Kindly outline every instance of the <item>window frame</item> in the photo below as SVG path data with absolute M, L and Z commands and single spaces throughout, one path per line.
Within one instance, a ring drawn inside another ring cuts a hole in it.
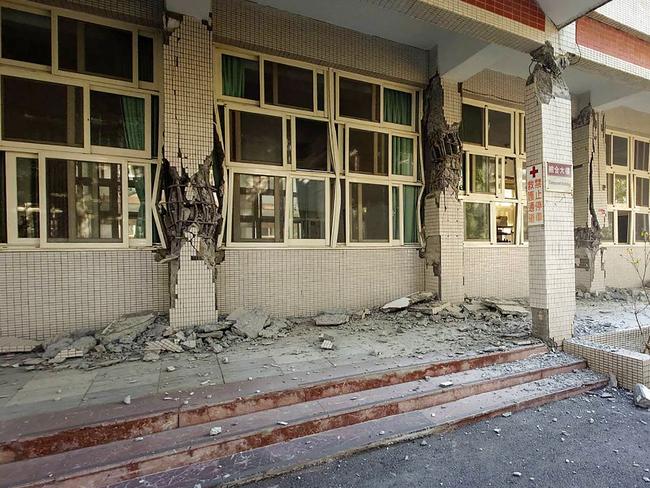
M 227 174 L 226 185 L 232 191 L 227 191 L 224 234 L 224 245 L 233 248 L 308 248 L 327 246 L 372 247 L 390 247 L 399 246 L 417 248 L 421 246 L 420 242 L 404 244 L 403 214 L 400 214 L 400 240 L 392 239 L 392 186 L 399 187 L 400 208 L 403 212 L 403 186 L 413 186 L 418 188 L 418 210 L 423 186 L 421 179 L 422 169 L 420 135 L 416 128 L 422 105 L 421 91 L 415 87 L 398 84 L 321 66 L 265 54 L 218 43 L 215 47 L 214 100 L 216 105 L 223 108 L 223 113 L 217 110 L 217 126 L 223 128 L 223 141 L 225 152 L 224 166 Z M 284 234 L 282 242 L 233 242 L 233 218 L 235 193 L 234 174 L 247 174 L 286 178 Z M 231 147 L 230 113 L 234 110 L 276 116 L 283 119 L 283 165 L 277 165 L 232 161 L 230 157 Z M 324 74 L 324 111 L 311 111 L 273 105 L 264 103 L 264 60 L 313 69 L 314 75 L 314 102 L 317 109 L 317 75 Z M 389 239 L 384 242 L 350 242 L 350 222 L 349 183 L 377 184 L 387 186 L 389 195 Z M 316 179 L 326 181 L 326 239 L 290 239 L 289 224 L 289 207 L 291 199 L 292 182 L 294 178 Z M 337 80 L 339 75 L 381 85 L 380 123 L 347 118 L 337 119 L 338 101 Z M 387 175 L 368 175 L 348 172 L 348 138 L 349 128 L 386 133 L 388 138 L 388 162 Z M 296 151 L 296 122 L 298 118 L 320 121 L 328 123 L 328 171 L 297 168 Z M 222 54 L 257 60 L 259 68 L 260 100 L 253 100 L 223 95 L 222 78 Z M 390 88 L 411 93 L 413 124 L 409 127 L 398 124 L 383 123 L 383 85 Z M 392 135 L 413 139 L 413 176 L 403 176 L 392 173 Z M 345 242 L 337 243 L 337 236 L 330 236 L 335 224 L 332 219 L 338 213 L 345 221 Z M 338 212 L 331 206 L 335 196 L 332 190 L 332 181 L 342 181 L 341 207 Z M 420 215 L 415 215 L 418 237 L 421 229 Z M 329 147 L 333 140 L 338 144 L 336 148 Z M 335 168 L 337 158 L 341 167 Z M 339 155 L 335 160 L 332 153 Z
M 80 154 L 76 152 L 26 152 L 9 150 L 5 152 L 7 161 L 12 160 L 12 164 L 6 164 L 5 172 L 8 181 L 15 181 L 15 158 L 25 156 L 38 157 L 39 181 L 39 201 L 40 215 L 39 238 L 34 239 L 18 238 L 16 220 L 14 215 L 16 211 L 16 184 L 7 184 L 8 201 L 7 208 L 7 246 L 18 247 L 28 246 L 43 249 L 89 249 L 140 248 L 152 246 L 152 240 L 153 226 L 156 225 L 161 233 L 160 227 L 154 216 L 152 205 L 153 197 L 151 188 L 152 186 L 151 161 L 136 160 L 88 154 Z M 48 241 L 47 234 L 47 204 L 46 159 L 65 159 L 85 162 L 119 164 L 121 168 L 122 237 L 121 242 L 56 242 Z M 144 167 L 145 183 L 145 239 L 128 238 L 128 165 L 140 166 Z
M 462 104 L 483 108 L 483 145 L 463 142 L 462 164 L 463 168 L 462 183 L 464 188 L 459 194 L 459 198 L 463 204 L 463 216 L 465 211 L 464 202 L 489 204 L 490 215 L 489 232 L 489 240 L 463 240 L 465 247 L 487 247 L 496 246 L 505 248 L 529 245 L 524 236 L 524 220 L 526 216 L 522 210 L 527 207 L 527 196 L 525 183 L 520 176 L 526 167 L 526 157 L 523 145 L 525 136 L 525 114 L 523 110 L 515 109 L 475 100 L 462 98 Z M 476 193 L 470 191 L 471 176 L 470 165 L 472 156 L 494 157 L 496 166 L 495 175 L 495 193 Z M 510 132 L 511 148 L 506 148 L 489 145 L 488 128 L 489 110 L 511 113 L 511 123 Z M 497 204 L 511 204 L 515 206 L 515 234 L 512 243 L 497 243 Z M 505 196 L 505 167 L 507 158 L 513 159 L 515 163 L 516 198 L 509 198 Z
M 0 1 L 0 34 L 1 34 L 2 9 L 7 8 L 33 14 L 49 17 L 50 21 L 50 39 L 51 61 L 51 65 L 47 65 L 10 59 L 2 57 L 2 43 L 0 35 L 0 62 L 5 65 L 34 70 L 49 72 L 51 71 L 54 60 L 53 58 L 54 44 L 56 40 L 53 29 L 53 21 L 51 13 L 52 9 L 44 5 L 40 8 L 32 5 L 26 5 L 8 2 Z

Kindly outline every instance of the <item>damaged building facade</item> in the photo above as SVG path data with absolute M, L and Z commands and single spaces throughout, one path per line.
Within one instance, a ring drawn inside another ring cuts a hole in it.
M 445 301 L 460 302 L 466 296 L 529 297 L 537 334 L 559 338 L 571 336 L 575 289 L 600 293 L 606 286 L 631 287 L 640 284 L 627 258 L 641 255 L 650 212 L 650 23 L 633 16 L 632 1 L 577 2 L 572 12 L 531 0 L 509 2 L 461 0 L 248 1 L 2 0 L 0 4 L 0 154 L 0 335 L 43 339 L 78 328 L 103 326 L 125 313 L 148 311 L 167 313 L 174 328 L 210 322 L 239 308 L 262 308 L 274 316 L 313 315 L 322 310 L 370 308 L 415 292 L 432 291 Z

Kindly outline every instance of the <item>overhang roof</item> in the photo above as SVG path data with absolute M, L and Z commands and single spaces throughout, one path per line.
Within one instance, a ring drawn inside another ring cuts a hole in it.
M 558 28 L 562 28 L 595 9 L 609 2 L 611 0 L 536 0 L 539 6 L 544 12 Z

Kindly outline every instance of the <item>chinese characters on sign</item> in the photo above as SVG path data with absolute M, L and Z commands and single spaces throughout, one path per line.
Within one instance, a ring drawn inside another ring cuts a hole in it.
M 568 163 L 546 162 L 545 189 L 548 191 L 570 193 L 572 192 L 573 184 L 573 171 L 572 164 Z
M 544 205 L 543 196 L 542 173 L 540 165 L 532 165 L 526 168 L 526 178 L 528 210 L 528 226 L 541 225 L 544 223 Z

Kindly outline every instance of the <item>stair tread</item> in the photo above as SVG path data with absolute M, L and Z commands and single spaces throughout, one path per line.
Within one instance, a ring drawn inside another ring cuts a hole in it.
M 495 365 L 437 377 L 429 380 L 424 379 L 290 405 L 243 415 L 219 421 L 179 428 L 147 435 L 141 441 L 128 439 L 57 454 L 0 465 L 0 479 L 11 479 L 23 483 L 34 482 L 39 474 L 43 479 L 50 474 L 55 478 L 77 472 L 89 472 L 102 467 L 120 466 L 128 462 L 133 463 L 139 460 L 159 457 L 170 453 L 189 452 L 198 447 L 214 446 L 258 433 L 271 433 L 283 428 L 278 422 L 287 422 L 289 426 L 296 426 L 303 422 L 337 416 L 347 412 L 354 412 L 377 406 L 381 407 L 391 403 L 449 392 L 453 395 L 453 391 L 468 385 L 542 371 L 552 368 L 582 368 L 584 364 L 583 360 L 564 354 L 549 354 L 504 364 Z M 222 427 L 222 433 L 216 436 L 209 436 L 208 432 L 213 425 Z M 448 388 L 439 386 L 444 381 L 452 381 L 454 385 Z
M 155 486 L 159 488 L 177 488 L 199 484 L 206 486 L 215 486 L 225 483 L 240 483 L 257 479 L 262 475 L 278 474 L 307 466 L 326 459 L 335 458 L 350 453 L 450 429 L 459 424 L 480 416 L 494 416 L 503 412 L 529 406 L 537 400 L 547 402 L 580 393 L 606 384 L 607 378 L 587 370 L 576 373 L 566 373 L 535 381 L 469 397 L 445 404 L 343 427 L 251 450 L 236 456 L 229 456 L 184 466 L 111 484 L 109 488 L 136 488 L 142 486 Z

